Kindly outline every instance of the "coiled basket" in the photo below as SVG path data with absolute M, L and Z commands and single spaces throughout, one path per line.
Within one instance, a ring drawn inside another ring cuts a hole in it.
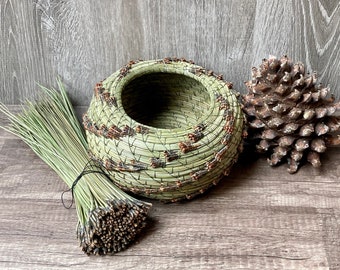
M 111 177 L 115 184 L 123 189 L 146 197 L 168 201 L 174 201 L 185 198 L 189 199 L 196 195 L 204 192 L 210 187 L 217 184 L 223 175 L 228 175 L 239 154 L 242 150 L 242 142 L 244 119 L 236 94 L 227 87 L 231 85 L 212 72 L 185 60 L 166 58 L 161 60 L 141 61 L 132 61 L 103 81 L 97 84 L 88 110 L 83 117 L 91 158 L 97 162 Z

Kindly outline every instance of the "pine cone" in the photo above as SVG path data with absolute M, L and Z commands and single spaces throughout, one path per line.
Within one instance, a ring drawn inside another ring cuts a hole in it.
M 243 108 L 248 120 L 248 143 L 255 145 L 258 152 L 269 153 L 268 163 L 273 166 L 285 161 L 289 164 L 288 172 L 295 173 L 303 162 L 307 160 L 315 167 L 321 166 L 319 154 L 326 151 L 327 146 L 340 143 L 340 135 L 334 135 L 340 128 L 340 117 L 333 114 L 340 109 L 340 102 L 335 102 L 335 98 L 329 94 L 330 89 L 317 83 L 316 73 L 306 75 L 304 64 L 300 62 L 294 63 L 286 55 L 278 59 L 270 55 L 269 59 L 264 59 L 259 68 L 252 67 L 252 80 L 245 82 L 248 90 L 247 94 L 242 96 Z

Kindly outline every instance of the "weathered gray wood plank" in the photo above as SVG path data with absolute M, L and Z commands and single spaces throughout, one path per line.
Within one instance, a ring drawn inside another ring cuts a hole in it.
M 269 56 L 287 54 L 297 61 L 300 60 L 306 63 L 309 70 L 317 70 L 323 83 L 330 86 L 336 96 L 340 97 L 340 45 L 340 5 L 339 1 L 306 0 L 300 1 L 260 0 L 254 1 L 242 0 L 190 1 L 168 0 L 161 1 L 127 0 L 109 1 L 80 0 L 68 1 L 44 0 L 5 0 L 0 2 L 0 69 L 0 100 L 7 104 L 18 104 L 21 99 L 36 97 L 36 82 L 49 86 L 55 85 L 55 77 L 60 76 L 70 91 L 73 101 L 78 105 L 88 105 L 94 84 L 105 78 L 132 59 L 152 59 L 170 56 L 186 57 L 193 60 L 197 63 L 224 75 L 224 78 L 234 83 L 236 89 L 245 92 L 243 82 L 249 78 L 251 66 L 260 64 L 261 59 Z
M 66 185 L 22 142 L 10 134 L 0 129 L 0 269 L 85 269 L 255 269 L 339 269 L 340 238 L 340 148 L 333 148 L 322 157 L 323 167 L 319 170 L 306 166 L 294 175 L 288 174 L 284 165 L 276 168 L 268 167 L 265 160 L 254 158 L 248 155 L 243 156 L 230 175 L 205 195 L 192 201 L 173 204 L 164 204 L 156 202 L 150 215 L 149 227 L 136 243 L 127 250 L 112 257 L 88 257 L 81 252 L 76 239 L 75 230 L 77 220 L 75 209 L 67 210 L 63 208 L 60 199 L 61 192 L 66 189 Z M 0 114 L 0 126 L 7 122 L 6 118 Z M 19 110 L 19 106 L 10 106 L 13 112 Z

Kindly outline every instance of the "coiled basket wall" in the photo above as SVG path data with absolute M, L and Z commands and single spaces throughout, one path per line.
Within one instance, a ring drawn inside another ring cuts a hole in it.
M 190 198 L 205 191 L 211 186 L 217 184 L 223 175 L 227 175 L 242 149 L 242 140 L 244 124 L 244 117 L 236 94 L 228 88 L 229 84 L 212 72 L 185 60 L 166 58 L 161 60 L 139 61 L 132 61 L 103 81 L 96 85 L 93 98 L 87 112 L 83 117 L 83 122 L 86 132 L 91 157 L 109 174 L 114 182 L 123 189 L 146 197 L 169 201 L 174 201 L 185 198 Z

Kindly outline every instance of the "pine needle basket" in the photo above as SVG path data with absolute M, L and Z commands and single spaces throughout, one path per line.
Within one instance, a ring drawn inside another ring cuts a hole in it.
M 90 155 L 111 177 L 115 184 L 127 191 L 143 196 L 164 201 L 175 201 L 185 198 L 189 199 L 204 192 L 213 185 L 217 184 L 224 175 L 228 175 L 239 154 L 242 150 L 244 130 L 244 119 L 237 93 L 230 89 L 231 84 L 223 80 L 222 76 L 206 70 L 190 61 L 174 58 L 167 58 L 159 60 L 132 61 L 106 79 L 96 85 L 88 111 L 83 116 L 83 122 L 89 146 Z

